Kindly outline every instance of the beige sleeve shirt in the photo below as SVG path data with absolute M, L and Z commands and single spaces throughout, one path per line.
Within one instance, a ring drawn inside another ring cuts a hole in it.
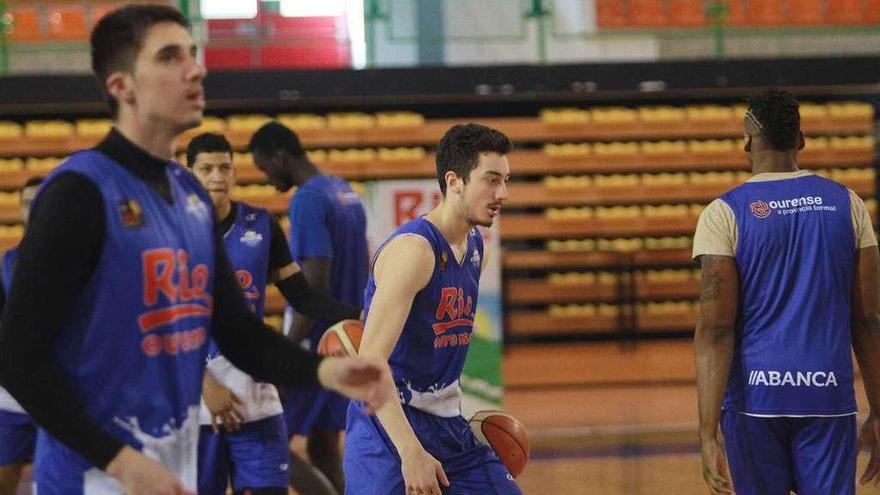
M 734 257 L 736 255 L 738 231 L 734 214 L 730 207 L 722 200 L 716 199 L 706 207 L 700 216 L 694 237 L 692 256 L 695 259 L 703 255 L 718 255 Z M 870 216 L 862 199 L 849 189 L 851 204 L 851 216 L 857 249 L 878 245 Z

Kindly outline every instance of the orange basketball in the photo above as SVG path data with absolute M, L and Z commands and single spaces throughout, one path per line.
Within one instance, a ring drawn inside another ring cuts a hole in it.
M 341 321 L 328 328 L 320 340 L 318 346 L 318 354 L 325 356 L 350 356 L 357 355 L 359 348 L 364 328 L 362 321 L 350 319 Z
M 502 411 L 490 410 L 476 412 L 469 421 L 469 425 L 477 438 L 483 443 L 492 447 L 514 478 L 521 474 L 525 468 L 530 454 L 530 449 L 528 435 L 523 425 L 517 419 Z

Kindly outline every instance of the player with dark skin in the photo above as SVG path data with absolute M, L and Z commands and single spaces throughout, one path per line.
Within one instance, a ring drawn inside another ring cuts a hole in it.
M 738 316 L 742 302 L 740 292 L 741 275 L 738 270 L 736 257 L 705 254 L 698 257 L 701 268 L 700 309 L 694 339 L 699 411 L 699 431 L 703 477 L 712 494 L 734 494 L 725 446 L 719 430 L 722 413 L 722 402 L 730 378 L 732 362 L 734 358 Z M 880 357 L 880 260 L 876 244 L 857 249 L 852 288 L 852 347 L 861 369 L 870 411 L 859 432 L 858 449 L 866 448 L 870 453 L 869 462 L 860 479 L 862 485 L 880 480 Z M 803 134 L 798 130 L 794 148 L 781 150 L 769 142 L 761 123 L 750 110 L 744 119 L 745 149 L 753 174 L 797 172 L 797 152 L 804 147 Z

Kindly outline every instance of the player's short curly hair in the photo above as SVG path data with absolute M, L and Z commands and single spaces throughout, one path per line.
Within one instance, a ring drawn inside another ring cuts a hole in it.
M 119 103 L 105 89 L 106 80 L 113 73 L 119 71 L 132 71 L 135 60 L 142 46 L 147 30 L 154 25 L 165 22 L 175 23 L 190 30 L 190 24 L 181 11 L 171 6 L 148 4 L 130 4 L 113 11 L 101 18 L 92 32 L 90 37 L 92 69 L 99 82 L 101 89 L 105 94 L 113 116 L 118 113 Z
M 445 172 L 452 171 L 466 183 L 472 170 L 477 166 L 480 153 L 493 152 L 503 155 L 509 154 L 512 149 L 512 144 L 508 137 L 499 131 L 479 124 L 471 123 L 464 125 L 455 125 L 448 130 L 442 139 L 438 147 L 436 157 L 437 177 L 441 191 L 444 196 L 446 192 Z
M 760 124 L 761 132 L 772 149 L 780 151 L 789 151 L 797 148 L 800 125 L 799 104 L 794 94 L 783 90 L 767 90 L 752 96 L 749 100 L 749 111 Z

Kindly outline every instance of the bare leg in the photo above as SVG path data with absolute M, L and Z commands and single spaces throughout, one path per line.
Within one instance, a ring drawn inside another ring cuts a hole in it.
M 0 495 L 16 495 L 21 472 L 23 464 L 14 464 L 12 465 L 8 465 L 0 466 Z

